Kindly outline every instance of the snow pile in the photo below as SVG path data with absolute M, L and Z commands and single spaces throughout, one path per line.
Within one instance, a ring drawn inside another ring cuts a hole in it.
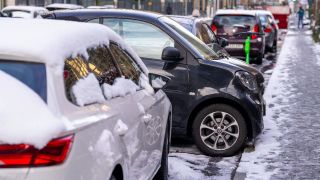
M 223 158 L 215 157 L 210 157 L 202 155 L 198 155 L 185 153 L 169 153 L 169 179 L 176 180 L 222 180 L 231 179 L 232 171 L 236 169 L 237 163 L 239 159 L 239 156 L 227 157 Z
M 266 116 L 264 120 L 264 129 L 261 135 L 257 138 L 256 142 L 255 151 L 248 153 L 243 153 L 237 172 L 246 173 L 246 178 L 251 179 L 271 179 L 272 175 L 276 174 L 279 170 L 279 163 L 274 161 L 281 152 L 281 145 L 279 141 L 283 134 L 281 130 L 280 132 L 281 123 L 287 120 L 289 115 L 290 114 L 286 114 L 284 110 L 291 104 L 286 104 L 291 96 L 293 89 L 287 88 L 287 80 L 291 78 L 288 74 L 288 66 L 291 62 L 291 59 L 295 59 L 295 58 L 292 52 L 297 52 L 296 46 L 292 46 L 293 43 L 291 38 L 286 38 L 283 46 L 282 51 L 278 59 L 277 65 L 269 81 L 269 84 L 264 95 L 264 97 L 267 103 L 267 109 Z M 275 103 L 277 106 L 273 107 Z M 279 104 L 280 101 L 282 105 Z
M 138 108 L 140 113 L 143 114 L 147 113 L 145 111 L 145 110 L 144 106 L 140 103 L 137 103 Z
M 152 82 L 152 87 L 156 88 L 160 88 L 159 89 L 166 85 L 166 82 L 164 81 L 160 78 L 156 78 L 153 80 L 152 80 L 151 84 Z
M 119 135 L 123 135 L 128 131 L 128 127 L 123 121 L 119 119 L 116 124 L 114 128 L 114 131 Z
M 82 54 L 87 60 L 88 56 L 87 48 L 94 48 L 103 45 L 108 46 L 110 40 L 118 43 L 123 49 L 127 50 L 146 75 L 148 70 L 142 61 L 132 49 L 132 48 L 126 45 L 120 36 L 107 27 L 102 25 L 91 23 L 83 23 L 67 21 L 62 21 L 38 19 L 25 19 L 3 18 L 0 22 L 1 31 L 0 36 L 0 54 L 11 55 L 20 55 L 24 57 L 30 56 L 39 61 L 43 61 L 48 65 L 56 68 L 57 74 L 62 74 L 65 59 L 70 57 L 75 57 Z
M 75 97 L 76 101 L 79 106 L 83 106 L 89 104 L 91 104 L 97 102 L 102 102 L 105 100 L 103 95 L 98 81 L 92 72 L 87 77 L 79 80 L 77 82 L 72 88 L 72 91 Z
M 104 94 L 107 99 L 111 99 L 115 97 L 122 96 L 124 96 L 128 94 L 132 94 L 136 92 L 139 88 L 132 80 L 121 77 L 122 78 L 116 78 L 114 84 L 112 85 L 106 84 L 106 83 L 102 86 Z
M 0 70 L 0 81 L 1 85 L 0 92 L 0 140 L 1 144 L 18 144 L 23 143 L 33 145 L 39 149 L 43 148 L 50 140 L 58 136 L 61 132 L 65 130 L 65 126 L 63 122 L 52 115 L 47 106 L 37 94 L 28 87 L 16 79 Z

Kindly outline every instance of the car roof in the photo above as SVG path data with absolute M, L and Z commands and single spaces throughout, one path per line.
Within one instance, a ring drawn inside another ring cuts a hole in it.
M 23 57 L 24 60 L 32 62 L 41 62 L 53 66 L 63 65 L 65 59 L 71 56 L 82 55 L 87 58 L 87 48 L 94 47 L 104 44 L 108 45 L 110 40 L 117 42 L 121 41 L 121 39 L 115 32 L 104 26 L 96 24 L 83 23 L 63 21 L 46 20 L 40 19 L 25 19 L 1 18 L 0 23 L 1 30 L 0 37 L 0 56 L 2 59 L 8 57 Z
M 79 9 L 77 10 L 71 10 L 55 11 L 54 13 L 56 17 L 73 16 L 77 16 L 75 17 L 80 18 L 82 21 L 87 19 L 90 17 L 102 16 L 102 15 L 106 14 L 109 16 L 121 17 L 121 16 L 134 18 L 145 19 L 153 19 L 155 20 L 164 15 L 158 13 L 146 11 L 137 10 L 125 9 Z
M 47 9 L 43 7 L 29 6 L 8 6 L 4 8 L 3 7 L 2 11 L 15 10 L 24 10 L 32 12 L 41 10 L 45 11 L 49 11 Z
M 256 12 L 251 10 L 240 10 L 236 9 L 238 10 L 232 9 L 227 9 L 223 10 L 218 10 L 215 15 L 248 15 L 255 16 L 256 14 Z
M 50 4 L 45 7 L 48 8 L 58 8 L 73 9 L 79 9 L 84 8 L 83 6 L 74 4 L 70 4 L 56 3 L 52 3 L 54 4 Z
M 266 10 L 253 10 L 258 14 L 269 15 L 273 16 L 271 12 Z

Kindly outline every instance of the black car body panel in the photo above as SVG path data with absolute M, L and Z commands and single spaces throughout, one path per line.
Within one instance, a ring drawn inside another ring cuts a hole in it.
M 263 89 L 262 85 L 257 92 L 253 92 L 243 87 L 235 76 L 235 72 L 244 71 L 248 72 L 254 76 L 259 84 L 263 84 L 263 77 L 257 70 L 245 64 L 241 61 L 234 59 L 206 60 L 196 49 L 191 46 L 189 42 L 176 32 L 171 29 L 159 19 L 163 15 L 152 13 L 128 10 L 107 9 L 109 10 L 79 10 L 56 12 L 47 18 L 55 19 L 72 20 L 87 22 L 98 18 L 100 23 L 103 23 L 103 18 L 132 19 L 152 24 L 173 38 L 175 42 L 174 46 L 180 51 L 183 60 L 179 62 L 174 62 L 144 58 L 141 58 L 152 73 L 163 75 L 171 79 L 164 88 L 164 90 L 171 101 L 173 105 L 173 137 L 185 137 L 190 134 L 190 130 L 195 113 L 207 105 L 214 103 L 226 103 L 238 109 L 244 116 L 248 124 L 249 136 L 253 138 L 263 129 L 263 117 L 264 102 L 262 97 Z

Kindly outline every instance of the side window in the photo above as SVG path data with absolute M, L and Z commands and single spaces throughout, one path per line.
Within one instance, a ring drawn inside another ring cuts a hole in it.
M 72 88 L 79 80 L 84 78 L 87 77 L 89 73 L 88 66 L 85 60 L 82 56 L 78 56 L 74 58 L 70 58 L 66 59 L 64 69 L 64 76 L 66 95 L 68 100 L 75 104 L 77 104 L 76 101 L 75 97 L 74 97 L 72 92 Z
M 110 44 L 110 49 L 122 73 L 125 77 L 125 78 L 130 79 L 138 85 L 141 72 L 130 56 L 123 50 L 117 45 L 113 43 Z
M 100 22 L 99 23 L 99 18 L 95 19 L 92 19 L 87 22 L 90 23 L 94 23 L 99 24 Z
M 94 73 L 98 80 L 100 84 L 106 83 L 110 85 L 113 85 L 115 79 L 121 76 L 116 64 L 112 61 L 112 56 L 108 48 L 104 46 L 99 46 L 99 47 L 91 49 L 88 50 L 89 56 L 88 65 L 91 72 Z
M 169 36 L 161 30 L 155 26 L 147 23 L 135 20 L 121 19 L 118 20 L 106 18 L 102 23 L 110 27 L 118 33 L 124 39 L 126 43 L 130 44 L 137 53 L 141 58 L 161 59 L 162 52 L 165 47 L 174 47 L 174 40 Z
M 197 33 L 197 37 L 201 40 L 206 44 L 208 44 L 212 43 L 212 42 L 208 33 L 209 33 L 203 24 L 201 24 L 198 29 Z

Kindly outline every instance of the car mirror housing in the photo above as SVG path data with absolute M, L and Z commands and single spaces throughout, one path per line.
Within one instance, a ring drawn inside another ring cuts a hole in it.
M 155 91 L 159 91 L 157 90 L 161 89 L 166 86 L 166 85 L 171 79 L 168 77 L 157 74 L 151 73 L 149 73 L 149 82 L 151 86 L 152 86 Z
M 163 49 L 162 56 L 162 60 L 174 62 L 178 62 L 184 59 L 182 58 L 179 50 L 173 47 L 167 47 Z
M 220 46 L 223 48 L 229 45 L 229 41 L 227 39 L 220 37 L 218 41 Z

